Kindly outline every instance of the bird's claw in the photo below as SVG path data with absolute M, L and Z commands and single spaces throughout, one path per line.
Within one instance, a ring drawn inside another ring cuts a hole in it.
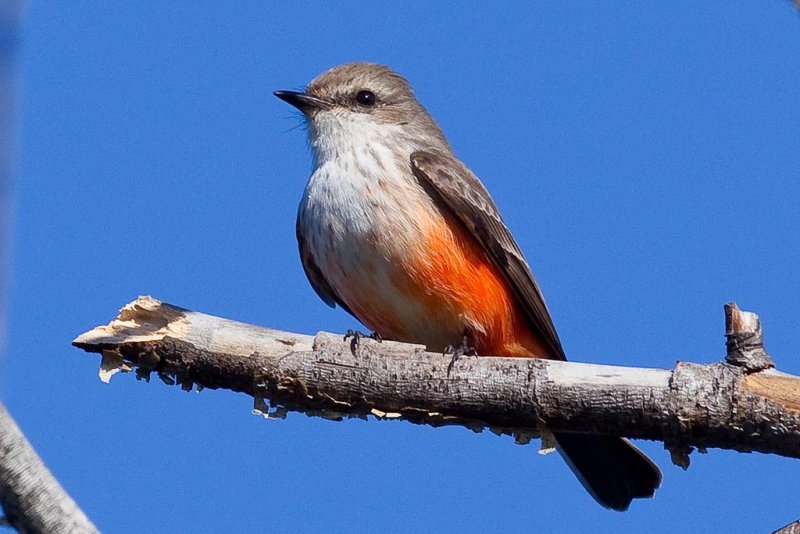
M 444 348 L 443 354 L 446 355 L 450 354 L 452 357 L 447 369 L 447 374 L 449 375 L 455 363 L 462 357 L 477 357 L 478 355 L 476 349 L 469 344 L 468 337 L 465 335 L 462 340 L 462 343 L 456 347 L 449 345 Z
M 378 342 L 382 342 L 382 338 L 379 333 L 373 332 L 368 335 L 360 331 L 352 329 L 348 329 L 345 333 L 343 338 L 344 342 L 350 339 L 350 348 L 354 355 L 356 350 L 359 345 L 362 338 L 366 338 L 371 339 Z

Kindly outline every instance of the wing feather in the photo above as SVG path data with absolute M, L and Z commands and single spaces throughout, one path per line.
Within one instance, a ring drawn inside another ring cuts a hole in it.
M 565 355 L 540 289 L 519 247 L 503 221 L 496 206 L 482 183 L 465 165 L 452 155 L 441 151 L 420 151 L 412 154 L 410 160 L 413 173 L 431 195 L 453 213 L 456 217 L 469 231 L 500 269 L 527 315 L 529 324 L 552 351 L 552 358 L 566 360 Z

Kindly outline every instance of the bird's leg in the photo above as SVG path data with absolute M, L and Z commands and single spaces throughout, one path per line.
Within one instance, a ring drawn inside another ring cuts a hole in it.
M 345 333 L 343 339 L 346 341 L 351 338 L 350 345 L 351 351 L 355 356 L 355 352 L 362 338 L 368 338 L 374 340 L 378 342 L 382 342 L 382 338 L 379 333 L 373 332 L 368 335 L 360 331 L 352 329 L 348 329 Z
M 449 375 L 456 361 L 465 356 L 478 356 L 476 349 L 470 345 L 468 332 L 466 327 L 460 345 L 456 347 L 449 345 L 444 348 L 444 355 L 451 354 L 452 358 L 447 369 L 447 374 Z

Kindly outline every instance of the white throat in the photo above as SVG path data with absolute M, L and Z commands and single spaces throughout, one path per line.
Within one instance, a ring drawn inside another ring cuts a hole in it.
M 367 114 L 348 111 L 331 110 L 320 112 L 313 120 L 309 121 L 309 141 L 313 153 L 315 169 L 325 164 L 341 158 L 354 158 L 365 163 L 375 159 L 382 160 L 386 169 L 390 162 L 399 156 L 407 161 L 414 149 L 405 141 L 402 126 L 377 122 Z

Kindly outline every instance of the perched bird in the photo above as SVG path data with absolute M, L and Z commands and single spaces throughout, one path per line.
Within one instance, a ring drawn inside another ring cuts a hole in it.
M 565 360 L 565 354 L 538 285 L 524 257 L 483 184 L 455 155 L 437 123 L 417 100 L 407 80 L 387 67 L 370 63 L 352 63 L 336 67 L 315 78 L 304 92 L 276 91 L 276 96 L 299 109 L 306 117 L 314 169 L 300 203 L 296 228 L 301 260 L 308 278 L 318 295 L 330 306 L 339 305 L 384 339 L 423 344 L 431 351 L 441 351 L 451 345 L 469 347 L 481 355 Z M 558 432 L 558 448 L 584 486 L 600 504 L 615 510 L 626 510 L 634 498 L 651 497 L 660 484 L 661 472 L 645 455 L 623 438 Z

